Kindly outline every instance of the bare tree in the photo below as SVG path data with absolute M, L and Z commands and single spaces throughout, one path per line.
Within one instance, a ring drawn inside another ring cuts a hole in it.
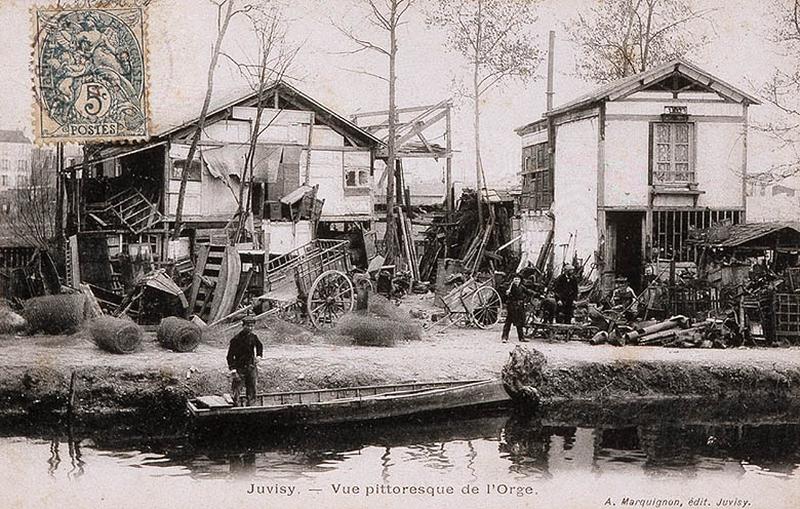
M 765 174 L 751 176 L 767 184 L 800 174 L 800 110 L 800 66 L 797 59 L 800 55 L 800 0 L 783 1 L 775 0 L 772 5 L 776 23 L 776 28 L 773 32 L 772 40 L 788 58 L 788 63 L 777 68 L 766 84 L 762 88 L 762 94 L 767 101 L 780 112 L 772 121 L 755 126 L 776 141 L 781 150 L 790 152 L 786 161 L 772 166 Z
M 568 36 L 579 45 L 582 51 L 577 61 L 577 75 L 600 84 L 635 74 L 688 54 L 707 43 L 708 39 L 704 29 L 713 27 L 708 17 L 712 9 L 696 10 L 692 9 L 692 0 L 606 0 L 591 9 L 588 15 L 581 14 L 565 26 Z
M 237 213 L 238 221 L 235 240 L 239 239 L 243 231 L 250 212 L 249 207 L 258 139 L 277 117 L 277 115 L 265 125 L 262 125 L 262 115 L 268 100 L 267 92 L 271 85 L 281 81 L 285 76 L 300 48 L 299 46 L 290 46 L 286 41 L 286 25 L 277 2 L 267 0 L 258 7 L 254 7 L 248 14 L 257 44 L 257 56 L 252 63 L 239 62 L 227 53 L 221 54 L 234 63 L 256 94 L 256 115 L 252 125 L 247 151 L 240 178 Z
M 8 191 L 10 197 L 9 218 L 7 222 L 10 232 L 17 240 L 26 245 L 30 245 L 50 251 L 51 255 L 55 254 L 55 247 L 56 223 L 58 219 L 57 208 L 56 166 L 55 157 L 52 151 L 34 148 L 30 162 L 30 175 L 16 182 L 16 187 Z
M 534 9 L 538 0 L 438 0 L 429 15 L 429 23 L 446 29 L 448 48 L 465 56 L 471 67 L 471 89 L 470 96 L 473 106 L 476 178 L 478 194 L 478 228 L 483 224 L 482 201 L 485 179 L 481 158 L 480 123 L 481 99 L 498 84 L 509 79 L 533 79 L 535 71 L 542 59 L 541 52 L 525 29 L 536 21 Z
M 386 246 L 386 260 L 392 260 L 399 249 L 397 234 L 395 226 L 394 209 L 395 180 L 392 176 L 396 167 L 397 116 L 396 91 L 397 72 L 396 67 L 398 51 L 398 29 L 402 22 L 404 16 L 416 0 L 410 0 L 358 0 L 367 12 L 366 20 L 368 25 L 381 31 L 389 41 L 375 42 L 351 29 L 347 29 L 335 22 L 331 23 L 357 47 L 343 53 L 352 54 L 370 52 L 384 56 L 388 61 L 388 76 L 368 72 L 364 73 L 387 82 L 389 99 L 387 151 L 386 165 L 389 175 L 387 179 L 386 226 L 385 242 Z
M 249 11 L 251 7 L 249 5 L 237 11 L 235 7 L 235 0 L 209 0 L 214 2 L 218 8 L 217 27 L 217 35 L 213 48 L 207 74 L 207 83 L 205 96 L 195 131 L 192 137 L 185 165 L 182 171 L 174 228 L 172 235 L 173 240 L 177 240 L 180 236 L 183 225 L 182 215 L 189 173 L 205 123 L 213 92 L 214 75 L 222 48 L 223 41 L 231 20 L 236 14 Z

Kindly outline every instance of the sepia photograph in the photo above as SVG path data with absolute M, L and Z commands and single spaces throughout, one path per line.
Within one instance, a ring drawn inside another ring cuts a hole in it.
M 617 508 L 794 509 L 800 506 L 800 0 L 0 0 L 0 507 L 18 509 L 388 508 L 609 509 Z

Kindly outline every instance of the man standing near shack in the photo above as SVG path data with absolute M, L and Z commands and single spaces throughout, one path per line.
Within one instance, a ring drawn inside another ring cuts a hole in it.
M 505 293 L 506 301 L 506 318 L 503 329 L 502 336 L 502 342 L 507 342 L 512 324 L 516 327 L 519 341 L 524 342 L 528 341 L 524 337 L 524 331 L 523 327 L 525 318 L 525 302 L 529 293 L 527 289 L 521 284 L 522 280 L 520 274 L 515 274 L 511 283 Z
M 257 336 L 251 331 L 255 321 L 253 317 L 248 315 L 242 321 L 242 330 L 231 339 L 227 355 L 227 362 L 232 380 L 232 395 L 235 405 L 239 406 L 239 395 L 243 384 L 245 387 L 248 407 L 255 405 L 257 377 L 257 357 L 262 357 L 263 351 L 263 345 Z
M 569 264 L 565 264 L 560 275 L 554 281 L 553 288 L 557 301 L 557 323 L 570 324 L 573 318 L 574 306 L 574 302 L 578 295 L 578 282 L 575 276 L 573 267 Z

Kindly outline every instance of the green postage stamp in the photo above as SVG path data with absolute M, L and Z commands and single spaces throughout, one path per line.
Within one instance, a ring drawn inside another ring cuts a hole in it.
M 131 141 L 148 138 L 148 123 L 147 53 L 145 42 L 145 19 L 143 7 L 126 8 L 37 8 L 34 13 L 34 48 L 33 52 L 34 104 L 34 132 L 38 142 L 48 143 L 69 141 L 74 142 Z

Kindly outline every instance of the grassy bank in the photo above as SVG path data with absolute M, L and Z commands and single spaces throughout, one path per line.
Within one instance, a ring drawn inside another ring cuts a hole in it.
M 111 416 L 128 415 L 135 419 L 170 420 L 181 417 L 186 396 L 227 392 L 229 384 L 225 362 L 227 335 L 210 338 L 193 353 L 176 353 L 162 349 L 150 336 L 139 351 L 130 355 L 114 355 L 101 351 L 83 334 L 70 336 L 4 337 L 0 340 L 0 418 L 12 418 L 33 424 L 67 411 L 71 373 L 75 372 L 74 413 L 84 421 Z M 663 348 L 592 346 L 580 343 L 532 343 L 546 358 L 546 377 L 538 386 L 541 396 L 550 402 L 583 400 L 605 402 L 676 397 L 704 398 L 717 401 L 756 396 L 762 401 L 777 403 L 800 396 L 800 349 L 716 350 L 676 350 Z M 356 346 L 340 338 L 321 338 L 289 331 L 281 336 L 270 330 L 258 331 L 266 346 L 260 366 L 259 389 L 263 391 L 305 389 L 444 379 L 477 379 L 498 377 L 515 345 L 499 343 L 499 331 L 450 330 L 444 335 L 429 334 L 420 341 L 402 342 L 393 347 Z

